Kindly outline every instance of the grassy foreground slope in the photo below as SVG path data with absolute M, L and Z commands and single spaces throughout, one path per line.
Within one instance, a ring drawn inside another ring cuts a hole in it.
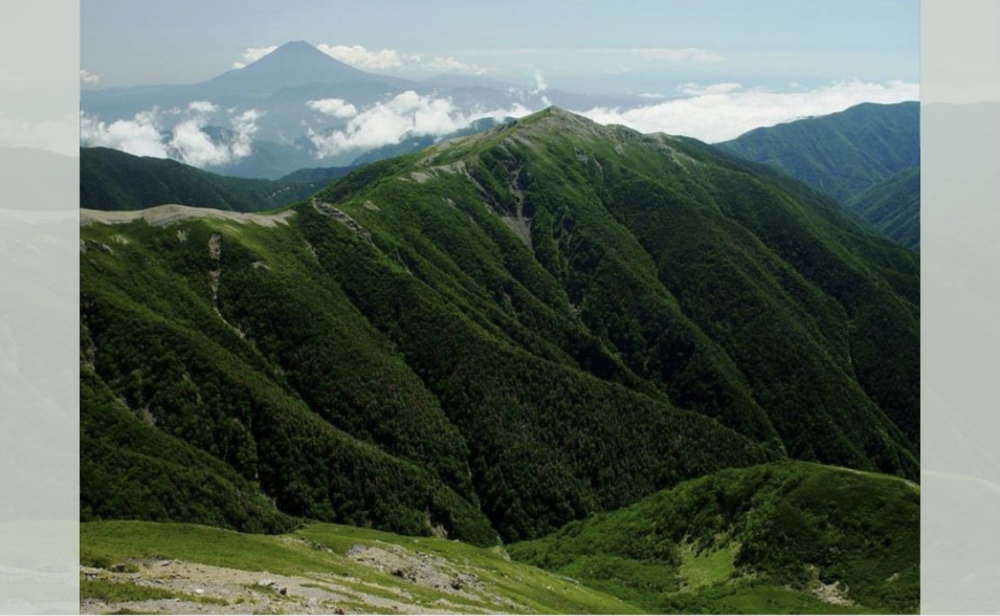
M 117 608 L 137 613 L 156 612 L 158 600 L 172 600 L 167 609 L 216 612 L 241 609 L 243 613 L 534 613 L 627 614 L 641 611 L 614 597 L 534 567 L 511 561 L 501 549 L 478 548 L 445 539 L 405 537 L 371 530 L 327 524 L 312 524 L 280 536 L 249 535 L 203 526 L 141 522 L 93 522 L 80 525 L 83 611 L 101 612 Z
M 507 546 L 513 558 L 569 576 L 656 613 L 797 613 L 860 612 L 917 613 L 919 604 L 919 490 L 911 483 L 892 477 L 806 463 L 788 462 L 725 471 L 684 483 L 622 510 L 571 523 L 558 532 L 538 540 Z

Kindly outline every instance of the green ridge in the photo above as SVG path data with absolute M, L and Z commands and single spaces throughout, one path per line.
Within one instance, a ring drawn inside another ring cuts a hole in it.
M 136 466 L 117 496 L 97 489 L 81 496 L 92 518 L 174 519 L 246 530 L 279 530 L 292 516 L 422 535 L 438 532 L 480 546 L 536 538 L 595 513 L 616 510 L 688 479 L 790 457 L 915 478 L 919 475 L 919 263 L 917 255 L 877 236 L 820 194 L 773 171 L 735 160 L 700 142 L 598 125 L 554 108 L 490 130 L 352 171 L 269 227 L 205 216 L 158 227 L 143 221 L 81 228 L 82 361 L 96 393 L 82 408 L 88 437 L 108 447 L 85 447 L 94 476 L 113 477 L 128 456 L 143 456 L 153 435 L 167 436 L 156 463 L 193 468 L 187 479 L 160 490 L 141 491 L 143 473 L 161 472 L 154 463 Z M 239 494 L 244 506 L 225 508 L 218 502 L 226 494 Z M 140 494 L 153 502 L 142 511 L 126 505 Z M 195 495 L 184 509 L 171 508 L 181 495 Z M 110 434 L 127 429 L 139 435 L 133 442 Z M 712 570 L 719 563 L 692 561 L 691 567 Z

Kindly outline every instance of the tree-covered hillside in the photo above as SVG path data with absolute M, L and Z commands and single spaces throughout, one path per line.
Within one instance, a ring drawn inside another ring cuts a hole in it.
M 818 192 L 761 166 L 739 162 L 700 142 L 603 126 L 554 108 L 503 126 L 353 171 L 316 195 L 278 214 L 239 218 L 218 214 L 178 220 L 163 213 L 89 213 L 81 234 L 82 369 L 90 392 L 83 407 L 85 480 L 82 503 L 85 518 L 127 517 L 202 522 L 246 530 L 286 527 L 293 516 L 374 527 L 406 534 L 442 534 L 479 544 L 533 539 L 596 512 L 618 509 L 687 479 L 789 457 L 914 478 L 919 474 L 919 264 L 917 255 L 875 235 Z M 168 482 L 160 477 L 170 468 L 190 471 Z
M 266 210 L 287 205 L 305 198 L 348 171 L 346 168 L 328 168 L 303 171 L 278 180 L 251 179 L 223 176 L 198 169 L 172 160 L 149 157 L 139 157 L 108 148 L 80 148 L 80 206 L 86 209 L 109 210 L 136 210 L 170 203 L 198 207 L 247 212 Z
M 655 613 L 917 613 L 919 608 L 920 554 L 919 492 L 915 485 L 890 477 L 810 464 L 788 462 L 720 472 L 651 496 L 623 510 L 572 523 L 544 538 L 507 547 L 513 558 L 563 574 Z
M 842 202 L 896 175 L 920 164 L 919 134 L 920 108 L 918 101 L 893 104 L 862 103 L 841 112 L 752 130 L 730 141 L 715 145 L 747 160 L 770 164 Z
M 846 206 L 884 233 L 888 237 L 909 248 L 918 249 L 920 244 L 920 168 L 916 167 L 900 173 L 852 197 L 846 202 Z

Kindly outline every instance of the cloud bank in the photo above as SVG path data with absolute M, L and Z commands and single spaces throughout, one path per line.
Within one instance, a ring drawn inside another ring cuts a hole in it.
M 100 74 L 92 73 L 86 70 L 82 69 L 80 71 L 80 78 L 81 82 L 87 84 L 91 84 L 98 83 L 103 75 Z
M 107 124 L 84 112 L 80 113 L 80 142 L 85 146 L 114 148 L 134 155 L 173 159 L 196 167 L 217 166 L 233 162 L 251 154 L 253 137 L 257 130 L 257 120 L 263 115 L 254 108 L 240 113 L 232 109 L 224 113 L 231 129 L 223 139 L 214 138 L 205 131 L 213 115 L 220 112 L 219 106 L 207 101 L 194 101 L 185 109 L 162 111 L 158 108 L 138 113 L 132 119 L 120 120 Z M 171 129 L 164 129 L 164 116 L 181 116 Z
M 365 150 L 396 143 L 409 136 L 440 136 L 466 128 L 474 121 L 484 118 L 520 117 L 530 114 L 531 110 L 516 102 L 511 108 L 486 110 L 478 108 L 466 111 L 456 106 L 451 99 L 418 94 L 411 90 L 397 95 L 390 99 L 377 103 L 353 116 L 342 129 L 321 133 L 309 128 L 306 133 L 316 149 L 317 157 L 324 158 L 355 150 Z M 340 99 L 326 99 L 308 103 L 313 109 L 326 108 L 332 111 L 339 111 L 344 108 Z
M 791 83 L 785 91 L 745 87 L 733 82 L 710 84 L 685 83 L 677 87 L 672 99 L 661 93 L 646 93 L 648 102 L 625 108 L 598 107 L 573 111 L 602 124 L 622 124 L 644 133 L 662 132 L 693 137 L 710 143 L 732 139 L 752 129 L 807 117 L 835 113 L 864 102 L 889 104 L 919 99 L 919 84 L 896 81 L 880 84 L 854 80 L 811 89 Z M 363 108 L 339 97 L 310 100 L 303 104 L 320 118 L 334 121 L 336 128 L 315 128 L 304 121 L 304 131 L 319 159 L 386 146 L 412 136 L 440 137 L 466 128 L 481 118 L 521 117 L 534 111 L 526 95 L 534 95 L 534 104 L 547 105 L 547 84 L 539 71 L 532 89 L 511 91 L 507 95 L 521 101 L 500 104 L 508 108 L 460 105 L 438 94 L 419 95 L 412 89 Z M 254 110 L 223 109 L 209 101 L 193 101 L 182 109 L 162 110 L 155 108 L 109 124 L 81 112 L 80 117 L 81 142 L 85 145 L 111 147 L 136 155 L 170 158 L 198 167 L 222 166 L 250 155 L 261 112 Z M 229 126 L 223 135 L 210 130 L 210 121 L 216 126 Z M 4 132 L 11 135 L 11 123 L 5 120 Z M 16 132 L 26 134 L 26 128 L 18 126 Z
M 627 109 L 600 107 L 574 112 L 603 124 L 622 124 L 644 133 L 659 132 L 693 137 L 711 143 L 732 139 L 754 128 L 774 125 L 805 117 L 835 113 L 864 102 L 889 104 L 919 99 L 919 84 L 893 81 L 886 84 L 868 83 L 854 80 L 805 91 L 777 92 L 761 88 L 745 90 L 738 84 L 728 83 L 703 86 L 690 83 L 682 85 L 680 91 L 688 96 L 651 105 Z
M 317 111 L 322 114 L 337 118 L 349 118 L 357 115 L 357 110 L 355 106 L 342 99 L 336 98 L 328 98 L 326 99 L 312 100 L 307 102 L 306 106 Z

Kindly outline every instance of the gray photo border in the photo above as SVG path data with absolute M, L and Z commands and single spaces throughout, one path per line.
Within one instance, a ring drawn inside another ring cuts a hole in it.
M 922 198 L 922 513 L 922 604 L 924 613 L 1000 613 L 1000 457 L 996 447 L 1000 430 L 1000 209 L 1000 3 L 995 0 L 921 0 Z M 62 198 L 55 202 L 29 203 L 0 182 L 0 548 L 0 613 L 35 614 L 78 613 L 78 544 L 79 436 L 78 201 Z M 14 144 L 45 149 L 78 141 L 79 61 L 79 3 L 75 0 L 1 0 L 0 9 L 0 147 Z M 23 171 L 54 185 L 77 186 L 78 168 L 25 158 Z
M 1000 3 L 993 0 L 921 0 L 921 452 L 921 600 L 923 613 L 1000 614 L 1000 412 L 1000 148 Z
M 79 0 L 0 0 L 0 613 L 33 614 L 70 614 L 79 612 L 79 149 Z

